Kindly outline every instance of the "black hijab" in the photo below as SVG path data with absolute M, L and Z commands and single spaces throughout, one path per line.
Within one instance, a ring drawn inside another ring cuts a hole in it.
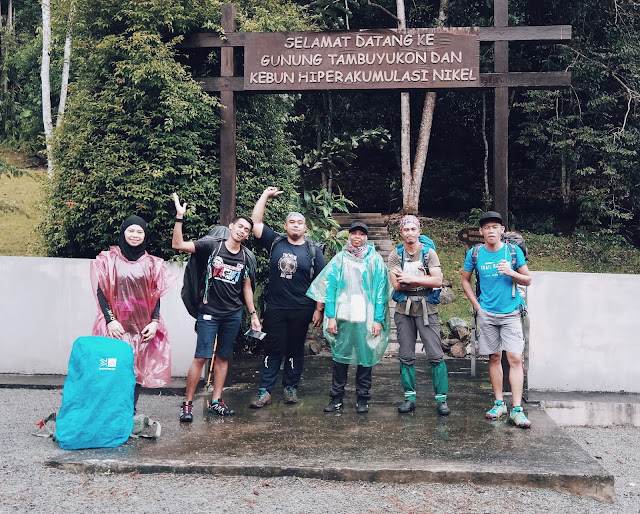
M 147 226 L 146 222 L 143 218 L 133 215 L 135 216 L 129 216 L 123 223 L 120 229 L 120 236 L 118 245 L 125 257 L 130 261 L 137 261 L 145 252 L 147 244 Z M 141 244 L 137 246 L 131 246 L 126 240 L 124 234 L 127 228 L 132 225 L 139 225 L 144 230 L 145 238 Z

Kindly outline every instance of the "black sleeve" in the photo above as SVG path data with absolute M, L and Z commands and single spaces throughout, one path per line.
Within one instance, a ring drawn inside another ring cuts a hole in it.
M 256 238 L 258 244 L 270 252 L 270 250 L 274 240 L 278 237 L 279 234 L 272 230 L 268 225 L 264 224 L 263 229 L 262 238 Z
M 97 297 L 100 308 L 105 318 L 107 324 L 116 319 L 112 312 L 111 307 L 100 287 L 98 285 L 97 292 Z
M 152 313 L 151 318 L 153 320 L 159 320 L 160 304 L 160 298 L 158 298 L 158 300 L 154 309 Z

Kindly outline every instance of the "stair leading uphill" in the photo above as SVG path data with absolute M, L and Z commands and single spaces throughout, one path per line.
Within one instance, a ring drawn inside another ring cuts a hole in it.
M 343 229 L 347 230 L 352 223 L 356 221 L 364 222 L 369 228 L 368 240 L 373 242 L 377 251 L 380 253 L 386 262 L 389 254 L 395 247 L 389 235 L 386 218 L 380 213 L 342 213 L 338 214 L 332 214 L 333 219 L 337 221 Z M 391 315 L 391 329 L 389 339 L 389 345 L 385 353 L 398 353 L 398 348 L 396 327 L 393 320 L 393 316 L 395 305 L 393 299 L 390 303 Z M 421 343 L 416 344 L 416 351 L 422 351 Z

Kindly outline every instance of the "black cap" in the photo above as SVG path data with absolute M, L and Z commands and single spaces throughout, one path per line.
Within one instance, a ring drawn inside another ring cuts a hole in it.
M 355 230 L 360 230 L 364 232 L 364 233 L 368 235 L 368 228 L 366 224 L 360 221 L 354 221 L 349 228 L 349 233 L 350 233 Z
M 503 221 L 502 217 L 499 212 L 493 211 L 487 211 L 480 217 L 479 224 L 481 227 L 486 223 L 492 221 L 496 221 L 503 225 Z

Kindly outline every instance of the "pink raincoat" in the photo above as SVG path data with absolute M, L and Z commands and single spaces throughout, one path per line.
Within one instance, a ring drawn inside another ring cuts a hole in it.
M 133 347 L 135 356 L 134 365 L 136 382 L 146 388 L 157 388 L 167 385 L 171 379 L 171 352 L 167 329 L 161 316 L 154 339 L 144 342 L 141 332 L 151 321 L 151 316 L 159 298 L 167 293 L 178 279 L 167 268 L 161 258 L 152 256 L 145 252 L 136 262 L 127 260 L 118 246 L 112 246 L 109 251 L 102 251 L 91 264 L 90 270 L 93 292 L 97 303 L 97 291 L 98 285 L 109 303 L 115 317 L 121 324 L 126 332 L 121 338 Z M 98 310 L 91 334 L 110 337 L 104 316 L 98 304 Z

